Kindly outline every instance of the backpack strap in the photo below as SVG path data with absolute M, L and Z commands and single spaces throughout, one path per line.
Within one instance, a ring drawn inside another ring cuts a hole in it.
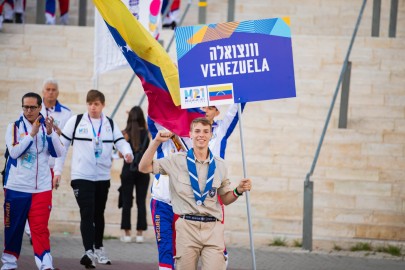
M 75 122 L 74 129 L 72 136 L 71 145 L 73 145 L 74 140 L 79 138 L 76 137 L 76 131 L 78 126 L 80 122 L 83 117 L 83 114 L 78 114 Z M 108 117 L 107 118 L 109 121 L 112 131 L 113 137 L 114 135 L 114 123 L 112 119 Z M 84 139 L 82 140 L 86 140 L 88 139 Z
M 8 163 L 9 153 L 8 147 L 6 147 L 6 150 L 4 154 L 5 160 L 4 167 L 2 171 L 1 170 L 2 179 L 2 183 L 4 187 L 5 174 L 7 163 Z M 21 119 L 18 120 L 14 122 L 13 131 L 13 145 L 17 144 L 17 133 L 18 129 Z
M 109 121 L 112 131 L 112 132 L 114 136 L 114 123 L 112 119 L 110 117 L 106 116 Z
M 76 118 L 75 124 L 74 126 L 74 130 L 72 136 L 71 144 L 73 147 L 73 143 L 76 138 L 76 130 L 83 116 L 83 114 L 78 114 Z

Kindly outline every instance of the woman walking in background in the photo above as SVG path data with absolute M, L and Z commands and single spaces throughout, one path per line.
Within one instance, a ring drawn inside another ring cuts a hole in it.
M 141 158 L 149 143 L 148 131 L 146 127 L 146 123 L 143 111 L 139 106 L 135 106 L 128 112 L 128 118 L 126 127 L 123 131 L 124 137 L 129 143 L 134 154 L 134 161 L 130 164 L 124 163 L 122 170 L 121 177 L 120 197 L 119 201 L 122 208 L 121 230 L 124 230 L 124 234 L 121 238 L 121 242 L 131 242 L 131 209 L 133 205 L 133 191 L 135 186 L 137 210 L 137 228 L 136 242 L 140 243 L 143 242 L 142 232 L 147 229 L 146 214 L 146 199 L 149 183 L 149 174 L 145 174 L 138 171 L 138 165 Z

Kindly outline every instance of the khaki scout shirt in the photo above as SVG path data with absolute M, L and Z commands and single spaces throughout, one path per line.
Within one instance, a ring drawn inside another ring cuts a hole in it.
M 190 179 L 187 163 L 187 153 L 180 152 L 172 155 L 170 157 L 153 160 L 153 174 L 158 174 L 169 175 L 170 189 L 174 214 L 182 215 L 189 214 L 189 215 L 212 216 L 222 221 L 222 209 L 218 200 L 218 194 L 223 195 L 229 191 L 232 191 L 229 180 L 227 177 L 227 169 L 224 160 L 218 157 L 214 157 L 216 166 L 212 188 L 213 188 L 214 192 L 209 192 L 205 198 L 204 205 L 198 206 L 196 203 Z M 204 191 L 209 167 L 209 159 L 202 162 L 196 161 L 196 165 L 199 183 L 200 191 Z

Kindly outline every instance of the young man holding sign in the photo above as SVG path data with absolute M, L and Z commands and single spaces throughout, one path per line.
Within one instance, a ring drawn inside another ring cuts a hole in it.
M 151 189 L 151 210 L 153 223 L 156 237 L 159 256 L 159 269 L 162 270 L 174 269 L 174 263 L 173 258 L 174 254 L 173 239 L 175 236 L 173 233 L 172 225 L 174 217 L 169 189 L 169 180 L 167 175 L 156 174 Z M 212 126 L 212 136 L 209 144 L 209 148 L 215 156 L 224 158 L 228 139 L 238 122 L 238 104 L 231 104 L 222 120 L 213 121 L 220 113 L 219 108 L 215 106 L 204 107 L 200 108 L 205 112 L 205 116 Z M 177 152 L 186 152 L 191 148 L 192 142 L 188 137 L 180 138 L 185 146 L 178 148 L 170 140 L 161 144 L 157 151 L 157 158 L 167 157 Z M 150 119 L 148 119 L 148 126 L 153 138 L 155 138 L 159 130 L 165 129 Z M 227 249 L 224 249 L 224 255 L 227 259 L 227 265 L 229 260 Z M 245 103 L 241 105 L 244 108 Z
M 168 131 L 159 131 L 156 137 L 149 146 L 139 165 L 140 172 L 169 175 L 173 210 L 175 214 L 176 244 L 176 269 L 196 269 L 201 255 L 203 269 L 226 269 L 226 264 L 223 254 L 224 246 L 224 225 L 222 221 L 223 216 L 221 206 L 218 200 L 218 194 L 225 205 L 232 203 L 244 192 L 251 189 L 251 179 L 243 179 L 235 189 L 230 188 L 230 182 L 227 176 L 227 169 L 223 159 L 214 156 L 207 146 L 212 136 L 212 128 L 210 122 L 205 118 L 197 118 L 191 123 L 190 137 L 194 146 L 186 153 L 177 153 L 169 157 L 158 159 L 152 159 L 160 144 L 170 139 L 173 134 Z

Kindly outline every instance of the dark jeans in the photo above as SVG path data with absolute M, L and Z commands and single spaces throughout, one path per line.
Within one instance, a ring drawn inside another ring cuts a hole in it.
M 80 214 L 81 218 L 80 227 L 83 243 L 85 251 L 95 248 L 98 249 L 103 246 L 103 237 L 105 224 L 104 217 L 104 213 L 110 185 L 110 181 L 92 181 L 79 179 L 71 181 L 71 185 L 73 189 L 76 200 L 80 209 Z
M 133 191 L 135 186 L 136 197 L 137 211 L 137 230 L 147 230 L 146 211 L 146 197 L 148 189 L 150 177 L 149 174 L 145 174 L 138 172 L 133 172 L 128 169 L 124 168 L 121 174 L 121 182 L 120 193 L 122 201 L 122 212 L 121 229 L 126 230 L 131 230 L 131 209 L 133 205 Z

